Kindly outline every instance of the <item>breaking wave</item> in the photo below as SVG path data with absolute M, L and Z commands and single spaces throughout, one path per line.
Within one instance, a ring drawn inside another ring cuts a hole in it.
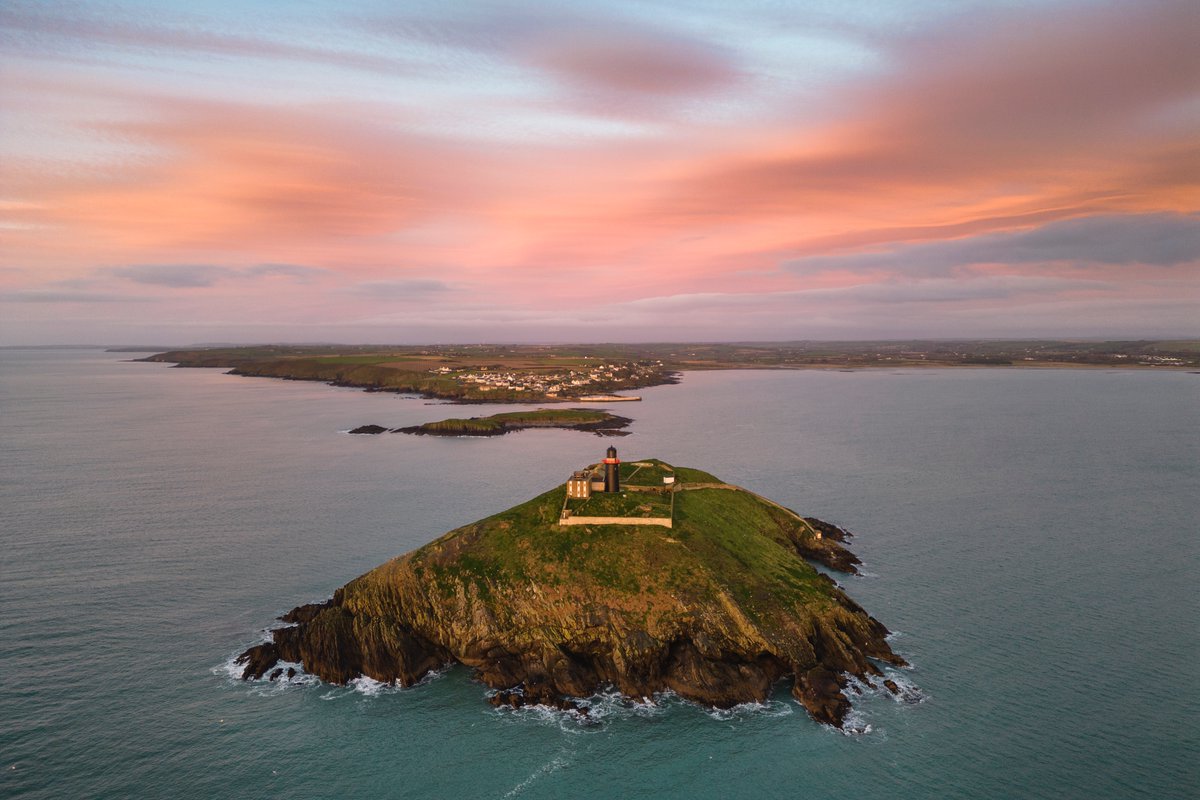
M 722 721 L 741 719 L 751 716 L 780 717 L 795 713 L 796 703 L 778 699 L 770 699 L 764 702 L 750 702 L 739 704 L 729 708 L 707 708 L 706 712 L 711 718 Z
M 248 687 L 251 692 L 258 695 L 275 694 L 297 688 L 321 685 L 320 679 L 305 672 L 300 663 L 279 661 L 265 677 L 244 682 L 242 678 L 243 665 L 237 663 L 238 654 L 230 655 L 224 662 L 209 669 L 212 674 L 226 678 L 230 683 Z M 269 679 L 269 674 L 274 674 L 276 669 L 281 670 L 275 681 Z M 286 677 L 289 669 L 295 670 L 293 677 Z

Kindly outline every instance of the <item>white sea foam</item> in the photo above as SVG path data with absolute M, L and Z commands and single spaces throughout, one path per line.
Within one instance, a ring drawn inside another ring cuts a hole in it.
M 660 716 L 666 713 L 668 702 L 676 697 L 672 692 L 659 693 L 649 697 L 633 698 L 625 697 L 617 690 L 611 688 L 578 701 L 587 708 L 589 717 L 597 722 L 607 718 L 638 717 L 651 717 Z
M 355 692 L 367 697 L 375 697 L 387 690 L 396 688 L 394 684 L 386 683 L 364 676 L 360 676 L 348 682 L 348 687 Z
M 849 712 L 844 719 L 842 728 L 838 731 L 845 736 L 863 736 L 873 733 L 873 725 L 866 721 L 866 717 L 861 711 L 854 709 Z
M 865 698 L 887 697 L 897 703 L 910 704 L 918 704 L 926 701 L 928 696 L 897 668 L 889 666 L 884 669 L 884 676 L 871 676 L 871 685 L 851 675 L 846 675 L 848 686 L 855 695 Z M 898 690 L 894 695 L 884 684 L 884 680 L 892 680 L 896 685 Z
M 647 698 L 633 699 L 625 697 L 613 688 L 585 698 L 575 700 L 587 713 L 542 705 L 529 705 L 516 708 L 501 706 L 491 712 L 518 724 L 531 723 L 553 725 L 568 733 L 586 733 L 605 723 L 615 720 L 663 716 L 670 712 L 671 706 L 684 705 L 698 709 L 714 721 L 727 722 L 757 718 L 787 717 L 796 714 L 801 707 L 789 697 L 780 695 L 763 702 L 747 702 L 728 708 L 717 708 L 687 701 L 669 691 Z M 898 703 L 922 703 L 928 697 L 903 676 L 889 668 L 883 678 L 872 677 L 873 687 L 847 674 L 849 694 L 856 706 L 848 715 L 842 733 L 855 735 L 878 734 L 867 713 L 857 706 L 886 697 Z M 900 691 L 894 696 L 883 685 L 884 678 L 896 681 Z M 483 696 L 490 697 L 496 695 L 497 690 L 486 690 Z
M 726 721 L 753 716 L 778 717 L 794 714 L 794 704 L 783 700 L 775 699 L 770 699 L 764 702 L 750 702 L 739 704 L 729 708 L 718 708 L 710 707 L 706 708 L 706 713 L 715 720 Z
M 914 684 L 908 677 L 897 671 L 888 671 L 887 677 L 895 682 L 899 690 L 897 694 L 891 696 L 896 702 L 908 704 L 917 704 L 924 703 L 929 699 L 929 695 Z
M 627 698 L 618 691 L 610 688 L 584 698 L 572 698 L 581 709 L 564 709 L 538 704 L 534 704 L 513 708 L 501 705 L 493 712 L 516 722 L 528 721 L 556 726 L 567 733 L 581 733 L 593 730 L 602 723 L 612 719 L 619 719 L 656 717 L 667 713 L 668 703 L 676 697 L 670 692 L 658 693 L 651 697 Z M 484 695 L 489 698 L 497 694 L 498 690 L 487 690 Z M 521 694 L 520 689 L 513 689 L 514 693 Z
M 436 670 L 432 670 L 411 686 L 406 686 L 393 682 L 382 682 L 363 675 L 352 680 L 346 685 L 350 690 L 366 697 L 374 697 L 387 693 L 397 693 L 428 684 L 446 674 L 454 665 L 448 664 Z
M 232 654 L 222 663 L 211 668 L 210 672 L 215 675 L 223 675 L 232 681 L 240 681 L 244 667 L 236 662 L 238 654 Z
M 222 676 L 232 684 L 247 687 L 253 695 L 269 695 L 297 688 L 317 685 L 321 683 L 320 679 L 305 672 L 301 664 L 295 662 L 279 661 L 261 678 L 244 681 L 242 677 L 245 665 L 237 663 L 238 653 L 230 655 L 226 660 L 210 669 L 211 674 Z M 282 671 L 273 682 L 269 677 L 277 669 Z M 286 673 L 291 668 L 295 673 L 290 679 Z M 268 635 L 260 641 L 270 641 Z
M 444 676 L 452 670 L 457 665 L 452 662 L 444 665 L 436 669 L 433 669 L 428 672 L 418 681 L 413 685 L 414 687 L 426 685 Z
M 537 780 L 542 777 L 553 773 L 569 765 L 572 759 L 561 751 L 549 761 L 539 767 L 530 775 L 503 795 L 504 798 L 516 797 L 522 794 Z

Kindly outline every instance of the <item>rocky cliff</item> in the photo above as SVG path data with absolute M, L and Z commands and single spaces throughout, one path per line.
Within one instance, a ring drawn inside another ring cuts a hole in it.
M 791 676 L 793 696 L 820 722 L 840 726 L 850 706 L 843 691 L 847 673 L 866 680 L 881 673 L 876 663 L 904 664 L 885 642 L 886 629 L 804 559 L 852 569 L 856 560 L 836 541 L 841 531 L 733 487 L 707 488 L 681 480 L 676 488 L 674 529 L 611 525 L 563 527 L 556 524 L 565 495 L 562 486 L 504 512 L 456 530 L 415 551 L 388 562 L 343 586 L 328 602 L 298 607 L 281 618 L 290 625 L 273 630 L 272 639 L 241 655 L 245 678 L 262 678 L 280 660 L 302 663 L 307 671 L 335 684 L 363 676 L 410 686 L 432 670 L 455 661 L 471 667 L 481 682 L 499 691 L 492 702 L 510 704 L 541 703 L 562 707 L 611 685 L 627 696 L 646 697 L 666 689 L 697 703 L 724 707 L 767 698 L 775 681 Z

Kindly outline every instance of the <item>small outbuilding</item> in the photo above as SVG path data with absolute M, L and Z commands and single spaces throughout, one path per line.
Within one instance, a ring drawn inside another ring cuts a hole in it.
M 570 498 L 581 499 L 586 499 L 590 497 L 593 483 L 591 474 L 584 471 L 577 471 L 571 475 L 567 482 L 567 495 Z

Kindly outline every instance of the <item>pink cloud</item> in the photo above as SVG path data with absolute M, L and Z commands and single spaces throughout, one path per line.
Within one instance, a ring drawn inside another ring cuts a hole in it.
M 1182 211 L 1181 194 L 1195 204 L 1197 191 L 1187 163 L 1196 156 L 1188 128 L 1163 122 L 1195 101 L 1200 59 L 1191 34 L 1194 11 L 1188 2 L 1171 1 L 1038 12 L 1028 10 L 974 14 L 946 27 L 894 43 L 889 76 L 843 85 L 844 119 L 820 131 L 777 131 L 774 143 L 757 152 L 737 151 L 697 165 L 662 202 L 686 219 L 843 213 L 857 223 L 889 217 L 904 226 L 961 224 L 964 218 L 1034 213 L 1108 197 L 1140 195 L 1133 207 L 1152 207 L 1166 198 L 1167 207 Z
M 516 49 L 516 55 L 522 61 L 556 75 L 578 88 L 608 92 L 659 95 L 703 94 L 730 87 L 741 77 L 729 54 L 710 44 L 633 29 L 611 28 L 597 30 L 594 26 L 578 26 L 522 42 Z
M 242 251 L 263 250 L 290 259 L 287 253 L 304 251 L 314 246 L 387 235 L 453 203 L 469 203 L 470 185 L 483 175 L 475 156 L 467 151 L 355 118 L 356 109 L 323 110 L 265 107 L 149 96 L 140 98 L 143 119 L 96 125 L 97 133 L 142 146 L 155 155 L 124 163 L 53 175 L 34 169 L 16 170 L 16 182 L 31 200 L 20 212 L 33 237 L 39 228 L 69 228 L 89 236 L 92 248 L 103 242 L 116 250 L 157 253 L 175 248 Z

